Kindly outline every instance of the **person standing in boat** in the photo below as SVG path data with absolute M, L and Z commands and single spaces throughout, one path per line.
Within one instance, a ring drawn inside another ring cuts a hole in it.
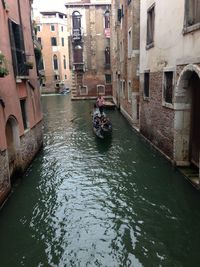
M 103 96 L 98 95 L 100 96 L 97 98 L 96 104 L 99 109 L 101 116 L 103 113 L 104 101 L 105 103 Z

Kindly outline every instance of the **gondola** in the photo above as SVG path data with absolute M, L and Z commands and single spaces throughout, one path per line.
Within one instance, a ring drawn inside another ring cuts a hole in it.
M 93 130 L 94 132 L 97 137 L 103 139 L 107 136 L 111 135 L 112 131 L 112 124 L 108 117 L 106 117 L 105 113 L 101 114 L 95 111 L 96 112 L 93 112 L 92 118 Z

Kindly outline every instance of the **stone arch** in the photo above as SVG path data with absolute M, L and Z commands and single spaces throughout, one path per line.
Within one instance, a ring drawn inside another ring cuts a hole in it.
M 11 177 L 14 172 L 19 166 L 20 145 L 19 128 L 17 119 L 13 116 L 9 116 L 8 120 L 7 120 L 5 129 L 7 146 L 7 155 L 8 157 L 9 171 Z
M 197 92 L 197 97 L 200 92 L 200 87 L 197 89 L 196 83 L 199 87 L 200 81 L 200 67 L 194 64 L 188 64 L 181 72 L 175 89 L 174 102 L 175 117 L 174 120 L 174 158 L 176 165 L 181 166 L 186 166 L 191 164 L 191 129 L 193 121 L 194 115 L 196 116 L 194 112 L 194 93 Z M 198 168 L 199 166 L 199 157 L 198 159 Z M 198 112 L 200 114 L 200 107 Z M 198 140 L 197 143 L 198 146 Z

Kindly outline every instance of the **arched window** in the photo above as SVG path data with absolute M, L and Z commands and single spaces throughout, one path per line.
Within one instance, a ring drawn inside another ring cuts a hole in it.
M 83 61 L 83 49 L 81 45 L 76 45 L 74 48 L 73 53 L 74 51 L 74 63 L 82 63 Z
M 104 13 L 105 21 L 105 28 L 110 28 L 110 12 L 108 10 Z
M 106 65 L 110 65 L 110 48 L 108 47 L 106 47 L 105 52 L 105 63 Z
M 53 58 L 53 66 L 54 70 L 58 70 L 58 60 L 56 55 L 54 55 Z
M 63 59 L 63 66 L 65 70 L 66 68 L 66 56 L 64 56 Z
M 77 29 L 81 28 L 81 16 L 79 12 L 78 11 L 74 11 L 72 15 L 72 17 L 73 29 Z

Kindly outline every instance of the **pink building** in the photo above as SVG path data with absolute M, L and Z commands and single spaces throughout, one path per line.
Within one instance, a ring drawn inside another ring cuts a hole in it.
M 31 5 L 32 1 L 28 0 L 4 0 L 0 2 L 0 53 L 0 171 L 0 205 L 4 200 L 11 189 L 11 179 L 16 173 L 24 171 L 42 145 L 42 114 L 40 100 L 40 94 L 36 68 L 33 40 L 33 34 L 31 22 Z

